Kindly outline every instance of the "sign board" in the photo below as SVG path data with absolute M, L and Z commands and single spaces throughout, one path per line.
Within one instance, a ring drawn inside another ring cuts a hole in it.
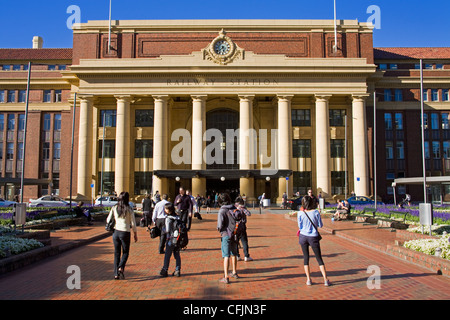
M 90 187 L 93 188 L 94 188 L 94 184 L 91 184 Z
M 323 198 L 319 198 L 319 208 L 322 210 L 324 210 L 325 204 L 325 199 Z
M 289 177 L 286 177 L 286 181 L 290 180 L 289 179 Z

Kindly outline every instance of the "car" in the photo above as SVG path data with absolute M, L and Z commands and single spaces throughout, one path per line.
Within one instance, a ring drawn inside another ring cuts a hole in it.
M 354 196 L 347 199 L 350 205 L 374 205 L 375 203 L 375 201 L 365 196 Z M 384 203 L 377 201 L 377 205 L 383 205 Z
M 0 198 L 0 207 L 13 207 L 17 202 L 5 200 L 2 198 Z
M 118 202 L 118 198 L 115 196 L 104 196 L 97 199 L 96 198 L 95 205 L 98 206 L 102 206 L 111 207 L 117 204 Z M 129 204 L 134 211 L 136 209 L 136 205 L 133 202 L 129 201 Z
M 299 210 L 300 206 L 301 208 L 302 198 L 304 197 L 297 197 L 299 198 L 288 199 L 287 202 L 287 207 L 291 209 L 292 210 Z
M 30 198 L 28 207 L 66 207 L 70 206 L 70 202 L 66 201 L 59 197 L 55 196 L 47 195 L 37 199 L 31 199 Z M 72 202 L 72 206 L 76 206 L 76 202 Z

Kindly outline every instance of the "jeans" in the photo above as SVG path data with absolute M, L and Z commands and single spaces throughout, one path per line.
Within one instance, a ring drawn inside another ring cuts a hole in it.
M 188 231 L 190 230 L 191 225 L 192 221 L 192 217 L 189 217 L 189 210 L 180 210 L 180 218 L 185 224 Z
M 124 271 L 126 263 L 128 259 L 130 247 L 131 232 L 115 230 L 113 234 L 113 242 L 115 251 L 114 254 L 114 272 L 115 276 L 118 276 L 118 269 L 120 268 Z
M 249 253 L 248 238 L 247 233 L 248 232 L 244 231 L 239 240 L 241 241 L 244 253 L 244 255 L 246 258 L 250 257 Z M 238 257 L 240 256 L 239 253 L 239 245 L 238 248 Z
M 171 241 L 168 241 L 166 245 L 165 253 L 163 270 L 167 272 L 170 264 L 170 260 L 173 253 L 176 263 L 176 270 L 180 271 L 181 269 L 181 261 L 180 250 L 175 248 L 171 245 Z
M 158 218 L 160 219 L 156 219 L 156 223 L 155 224 L 158 229 L 161 230 L 161 233 L 159 247 L 159 252 L 162 253 L 164 252 L 164 248 L 166 241 L 166 239 L 167 235 L 163 229 L 165 229 L 165 218 Z
M 310 245 L 314 253 L 319 266 L 323 266 L 324 265 L 321 253 L 320 242 L 320 240 L 316 237 L 305 236 L 301 234 L 299 236 L 299 243 L 301 246 L 303 254 L 304 260 L 304 266 L 309 265 L 309 247 Z

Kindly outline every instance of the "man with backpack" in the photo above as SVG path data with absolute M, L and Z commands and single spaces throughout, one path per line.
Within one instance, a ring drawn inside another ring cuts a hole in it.
M 231 277 L 238 279 L 237 270 L 237 255 L 238 239 L 235 234 L 236 224 L 236 220 L 233 211 L 237 208 L 232 203 L 230 196 L 226 193 L 221 193 L 218 198 L 218 203 L 220 207 L 218 215 L 217 228 L 221 235 L 221 248 L 223 260 L 224 273 L 224 277 L 219 280 L 222 283 L 229 284 L 229 263 L 231 259 L 232 272 Z
M 161 277 L 168 277 L 168 270 L 172 253 L 174 257 L 176 262 L 176 269 L 172 275 L 179 277 L 181 276 L 181 258 L 180 251 L 187 246 L 188 240 L 188 235 L 185 223 L 176 215 L 174 207 L 172 203 L 166 203 L 164 209 L 167 215 L 163 232 L 166 234 L 166 247 L 163 267 L 160 272 Z

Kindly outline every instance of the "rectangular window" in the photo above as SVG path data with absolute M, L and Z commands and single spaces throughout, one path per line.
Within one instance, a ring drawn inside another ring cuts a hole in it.
M 436 68 L 437 70 L 441 70 L 444 69 L 443 64 L 436 64 Z
M 44 90 L 44 94 L 43 101 L 47 103 L 51 103 L 52 101 L 51 96 L 52 98 L 51 91 L 52 90 Z
M 293 142 L 293 157 L 296 158 L 311 158 L 311 140 L 301 139 L 294 139 Z
M 428 101 L 428 91 L 429 90 L 425 89 L 423 91 L 423 101 Z
M 294 193 L 298 192 L 303 195 L 306 194 L 308 189 L 311 188 L 312 182 L 312 173 L 309 171 L 299 172 L 295 172 L 294 170 L 293 175 L 293 191 Z
M 17 147 L 18 159 L 19 160 L 23 160 L 24 144 L 25 143 L 18 143 Z
M 14 158 L 14 143 L 7 143 L 6 158 L 8 160 L 13 160 Z
M 386 173 L 386 179 L 389 180 L 394 180 L 395 178 L 395 173 Z
M 143 195 L 147 193 L 151 193 L 152 189 L 152 172 L 135 172 L 134 181 L 134 191 L 135 195 Z
M 3 142 L 0 142 L 0 160 L 3 160 Z
M 103 140 L 99 141 L 99 158 L 102 158 L 102 153 L 104 158 L 115 158 L 115 140 L 105 140 L 105 144 L 104 153 L 103 155 Z
M 423 117 L 423 121 L 424 129 L 428 129 L 429 124 L 428 123 L 428 114 L 426 113 L 424 113 Z
M 330 154 L 331 158 L 345 158 L 345 140 L 343 139 L 331 139 L 330 142 Z
M 392 130 L 393 128 L 392 114 L 390 113 L 385 113 L 385 130 Z
M 8 118 L 7 129 L 9 131 L 14 131 L 15 129 L 15 115 L 13 114 L 8 114 Z
M 54 119 L 54 131 L 61 131 L 61 114 L 55 114 Z
M 0 90 L 0 103 L 5 103 L 5 99 L 6 95 L 5 90 Z
M 398 130 L 403 130 L 403 114 L 401 113 L 395 113 L 395 129 Z
M 446 159 L 450 159 L 450 141 L 444 141 L 443 144 L 443 158 Z
M 135 127 L 153 127 L 154 125 L 154 110 L 136 110 L 135 113 Z
M 58 65 L 58 70 L 66 70 L 66 65 Z
M 432 70 L 433 68 L 433 64 L 425 64 L 425 69 Z
M 430 159 L 430 148 L 429 143 L 428 141 L 424 141 L 424 147 L 425 159 Z
M 385 89 L 384 92 L 384 101 L 392 101 L 392 94 L 391 89 Z
M 389 68 L 393 70 L 397 70 L 398 69 L 398 65 L 394 63 L 395 64 L 391 64 L 390 63 Z
M 431 91 L 431 95 L 432 101 L 439 101 L 438 92 L 438 90 L 436 89 L 432 89 Z
M 46 131 L 50 131 L 51 127 L 51 115 L 48 113 L 46 113 L 45 115 L 44 113 L 43 130 Z
M 61 143 L 54 143 L 53 148 L 54 146 L 53 151 L 53 159 L 56 160 L 60 160 L 61 158 Z
M 311 126 L 311 121 L 310 110 L 308 109 L 293 109 L 292 112 L 292 126 Z
M 44 142 L 42 145 L 42 159 L 45 160 L 50 160 L 50 143 L 48 142 Z
M 431 128 L 432 130 L 436 130 L 439 129 L 439 115 L 436 113 L 431 113 Z
M 446 112 L 447 113 L 442 113 L 441 115 L 442 129 L 447 130 L 445 129 L 450 129 L 449 124 L 449 118 L 450 114 Z
M 4 114 L 0 114 L 0 135 L 2 135 L 4 130 Z
M 449 100 L 449 90 L 447 89 L 443 89 L 442 92 L 442 101 L 444 101 L 448 102 Z
M 332 194 L 345 194 L 345 171 L 332 171 L 331 174 L 331 188 Z
M 20 90 L 19 93 L 19 103 L 24 103 L 26 102 L 27 92 L 26 90 Z
M 21 69 L 21 65 L 13 65 L 13 71 L 20 71 Z
M 114 110 L 101 110 L 100 113 L 100 127 L 116 127 L 116 111 Z M 105 121 L 105 126 L 104 124 Z
M 98 175 L 100 181 L 101 177 L 103 177 L 103 192 L 109 194 L 110 194 L 114 193 L 115 189 L 115 172 L 103 172 L 103 176 L 101 172 L 100 171 Z
M 387 68 L 387 64 L 379 64 L 379 69 L 382 70 L 386 70 Z
M 15 103 L 15 98 L 16 94 L 15 90 L 9 90 L 8 93 L 8 98 L 7 102 L 10 103 Z
M 403 101 L 403 90 L 401 89 L 395 89 L 395 101 Z
M 135 158 L 153 158 L 153 140 L 135 140 Z
M 393 142 L 391 141 L 386 141 L 386 159 L 388 160 L 392 160 L 394 157 Z
M 48 70 L 52 71 L 56 70 L 56 65 L 48 65 Z
M 340 109 L 331 109 L 330 111 L 329 109 L 330 125 L 331 126 L 341 127 L 345 125 L 345 120 L 346 110 Z
M 396 144 L 396 153 L 397 159 L 404 159 L 405 152 L 404 147 L 404 142 L 402 141 L 397 141 Z
M 25 129 L 25 114 L 19 114 L 18 123 L 18 130 L 20 131 L 24 131 Z
M 52 179 L 53 187 L 52 185 L 53 192 L 54 194 L 59 195 L 60 183 L 60 174 L 58 173 L 53 173 L 52 175 Z
M 55 90 L 55 102 L 62 102 L 62 90 Z
M 9 65 L 3 65 L 2 68 L 3 71 L 10 71 L 11 70 L 11 66 Z
M 435 159 L 439 159 L 441 158 L 440 153 L 440 142 L 438 141 L 433 141 L 432 144 L 432 148 L 433 158 Z

